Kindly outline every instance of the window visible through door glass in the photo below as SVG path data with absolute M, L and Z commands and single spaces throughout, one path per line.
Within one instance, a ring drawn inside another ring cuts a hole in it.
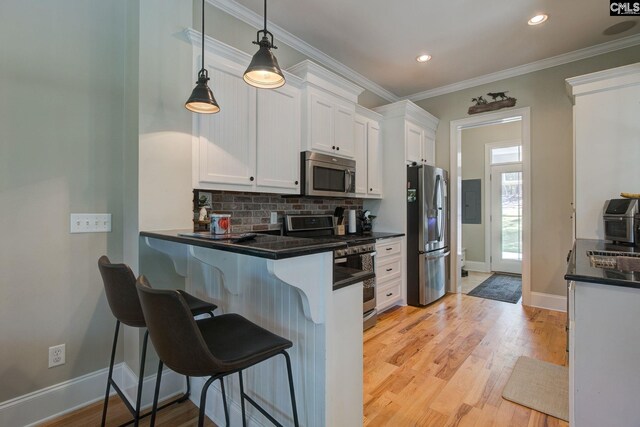
M 506 147 L 494 148 L 491 149 L 491 164 L 493 165 L 498 164 L 520 162 L 522 161 L 521 156 L 521 146 L 519 145 Z

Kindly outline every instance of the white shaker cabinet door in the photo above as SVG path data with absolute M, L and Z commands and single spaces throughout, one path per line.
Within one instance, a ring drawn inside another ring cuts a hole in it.
M 382 151 L 382 141 L 380 137 L 380 127 L 378 123 L 374 121 L 368 121 L 367 144 L 367 194 L 375 196 L 381 196 L 383 191 L 382 186 L 383 179 L 382 178 Z
M 311 149 L 325 152 L 333 154 L 335 149 L 334 136 L 334 128 L 335 124 L 334 117 L 334 106 L 332 101 L 317 92 L 310 93 L 308 109 L 309 119 L 309 136 L 311 145 Z
M 368 120 L 364 117 L 356 114 L 354 122 L 354 147 L 356 166 L 356 185 L 355 189 L 357 195 L 367 195 L 367 172 L 368 168 L 367 155 L 367 132 Z
M 202 115 L 198 117 L 200 127 L 198 149 L 198 186 L 205 189 L 208 184 L 228 184 L 252 186 L 255 179 L 256 105 L 256 89 L 246 84 L 236 71 L 210 68 L 211 85 L 221 109 L 219 113 L 211 115 Z
M 406 160 L 410 163 L 414 162 L 418 164 L 423 164 L 422 160 L 423 130 L 422 128 L 410 122 L 406 122 L 405 128 Z
M 301 138 L 300 125 L 300 92 L 297 88 L 286 85 L 278 89 L 272 90 L 259 90 L 257 99 L 258 109 L 257 154 L 257 187 L 272 187 L 295 190 L 299 189 L 299 182 L 300 142 Z
M 426 132 L 425 131 L 424 137 L 422 155 L 423 160 L 423 164 L 435 165 L 435 138 Z
M 355 115 L 355 108 L 353 105 L 349 106 L 350 105 L 335 104 L 335 138 L 334 140 L 336 148 L 335 154 L 344 157 L 353 158 L 355 154 L 354 141 L 354 136 L 353 132 Z

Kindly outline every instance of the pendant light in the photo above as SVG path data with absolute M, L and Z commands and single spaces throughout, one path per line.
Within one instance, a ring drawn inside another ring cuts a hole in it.
M 252 86 L 259 88 L 273 89 L 280 87 L 285 84 L 285 78 L 279 66 L 276 58 L 270 50 L 278 48 L 273 44 L 273 35 L 267 29 L 267 1 L 264 0 L 264 29 L 257 32 L 257 39 L 252 43 L 260 46 L 258 51 L 253 57 L 243 77 L 245 82 Z M 262 32 L 262 38 L 259 37 Z
M 202 0 L 202 67 L 198 74 L 198 79 L 189 99 L 185 102 L 185 107 L 189 110 L 196 113 L 211 114 L 219 112 L 220 109 L 207 82 L 209 81 L 208 72 L 205 68 L 204 56 L 205 46 L 205 27 L 204 23 L 205 17 L 204 0 Z

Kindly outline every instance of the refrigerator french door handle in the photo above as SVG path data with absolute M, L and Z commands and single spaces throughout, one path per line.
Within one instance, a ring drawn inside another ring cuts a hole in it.
M 450 251 L 447 251 L 446 253 L 438 255 L 428 255 L 424 258 L 427 259 L 436 259 L 448 256 L 450 255 Z
M 439 243 L 442 239 L 442 230 L 443 226 L 442 221 L 442 207 L 437 204 L 438 199 L 438 195 L 442 190 L 442 182 L 441 175 L 436 175 L 436 181 L 434 187 L 433 202 L 432 206 L 433 206 L 437 216 L 436 227 L 437 225 L 437 233 L 438 237 L 437 240 Z
M 443 211 L 443 206 L 438 206 L 438 211 L 439 209 L 438 215 L 441 220 L 441 225 L 439 229 L 438 237 L 438 241 L 442 243 L 443 232 L 446 228 L 446 218 Z M 444 203 L 445 196 L 444 195 L 444 181 L 439 174 L 438 177 L 441 199 L 441 203 Z
M 418 174 L 417 193 L 420 197 L 418 199 L 418 221 L 419 225 L 418 230 L 418 249 L 421 253 L 425 247 L 425 222 L 424 202 L 423 198 L 425 189 L 424 168 L 420 166 L 418 169 Z

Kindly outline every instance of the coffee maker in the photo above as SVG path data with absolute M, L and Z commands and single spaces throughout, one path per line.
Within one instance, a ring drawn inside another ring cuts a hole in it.
M 360 223 L 360 231 L 364 234 L 371 233 L 372 229 L 372 221 L 377 217 L 373 215 L 372 215 L 370 211 L 368 210 L 363 210 L 358 218 L 358 219 Z

